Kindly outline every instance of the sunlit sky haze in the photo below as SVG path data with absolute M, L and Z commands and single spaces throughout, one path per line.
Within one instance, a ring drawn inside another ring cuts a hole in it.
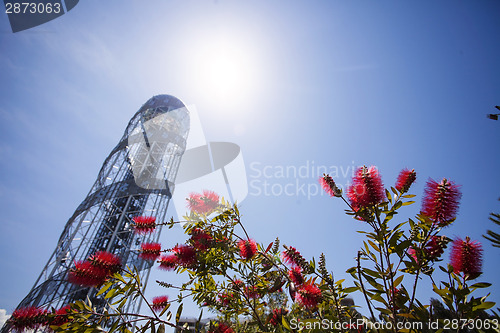
M 0 199 L 3 214 L 0 224 L 0 307 L 10 314 L 32 286 L 53 250 L 66 222 L 89 191 L 106 156 L 118 142 L 131 116 L 154 94 L 171 94 L 197 109 L 207 140 L 237 142 L 243 152 L 250 192 L 241 205 L 242 218 L 254 240 L 266 245 L 279 236 L 283 242 L 300 250 L 309 259 L 325 252 L 328 265 L 338 279 L 346 278 L 362 239 L 356 230 L 367 230 L 366 226 L 343 214 L 344 204 L 317 191 L 317 167 L 345 171 L 335 180 L 342 185 L 348 184 L 353 166 L 377 165 L 386 186 L 392 186 L 403 167 L 415 168 L 419 176 L 412 192 L 417 194 L 417 203 L 401 211 L 401 221 L 418 213 L 425 184 L 429 177 L 439 180 L 445 177 L 461 185 L 463 195 L 457 221 L 443 232 L 451 238 L 469 236 L 484 243 L 484 273 L 480 280 L 492 282 L 490 299 L 500 303 L 498 251 L 480 236 L 495 226 L 488 219 L 489 213 L 500 211 L 500 183 L 499 162 L 500 122 L 485 118 L 500 102 L 500 42 L 500 2 L 496 1 L 286 1 L 159 1 L 81 1 L 72 11 L 42 26 L 12 34 L 5 14 L 0 14 Z M 162 234 L 164 247 L 173 246 L 182 237 L 180 230 Z M 288 168 L 309 170 L 306 176 L 281 175 L 280 170 Z M 430 281 L 423 279 L 421 297 L 425 300 L 432 296 Z M 155 270 L 151 281 L 157 278 L 175 281 L 173 275 Z M 150 283 L 148 296 L 166 292 Z M 277 190 L 293 183 L 294 193 L 287 195 Z M 197 309 L 188 306 L 186 315 L 198 316 Z M 366 311 L 363 299 L 357 295 L 354 300 Z M 275 193 L 265 192 L 266 186 L 275 188 Z M 450 259 L 445 252 L 443 264 Z

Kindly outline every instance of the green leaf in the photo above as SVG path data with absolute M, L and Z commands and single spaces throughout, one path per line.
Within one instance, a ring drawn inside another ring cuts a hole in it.
M 115 296 L 118 292 L 118 290 L 114 288 L 113 288 L 109 290 L 106 294 L 104 298 L 107 299 L 109 299 Z
M 472 288 L 486 288 L 491 286 L 492 284 L 490 283 L 482 282 L 480 283 L 476 283 L 470 286 Z
M 290 331 L 291 331 L 291 329 L 289 325 L 288 321 L 285 316 L 282 316 L 282 324 L 284 328 Z
M 96 295 L 97 296 L 101 295 L 102 294 L 108 290 L 113 284 L 113 283 L 114 282 L 110 281 L 106 283 L 99 291 Z
M 183 308 L 183 303 L 181 303 L 178 308 L 176 315 L 176 325 L 178 325 L 180 318 Z
M 165 325 L 162 323 L 161 323 L 158 328 L 157 333 L 165 333 Z
M 169 309 L 171 304 L 169 302 L 164 308 L 159 315 L 160 318 L 168 309 Z
M 404 275 L 402 275 L 400 276 L 394 280 L 394 288 L 395 288 L 403 281 Z
M 347 294 L 352 293 L 359 290 L 359 287 L 349 287 L 344 289 L 343 288 L 343 292 Z
M 388 190 L 386 188 L 385 190 L 386 196 L 390 203 L 392 204 L 392 196 Z
M 369 243 L 376 251 L 380 252 L 380 248 L 373 242 L 374 241 L 368 240 Z
M 152 318 L 150 322 L 151 324 L 151 333 L 156 333 L 156 331 L 154 321 Z
M 473 308 L 475 310 L 481 309 L 486 310 L 491 308 L 497 303 L 493 302 L 484 302 L 478 305 Z

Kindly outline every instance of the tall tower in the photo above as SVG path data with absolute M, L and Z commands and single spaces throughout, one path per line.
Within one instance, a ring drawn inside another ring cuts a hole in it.
M 175 97 L 167 95 L 157 95 L 148 100 L 131 119 L 122 138 L 105 160 L 97 178 L 89 193 L 67 222 L 54 251 L 28 295 L 22 300 L 18 307 L 36 306 L 47 308 L 59 308 L 78 299 L 84 299 L 88 296 L 96 307 L 104 307 L 103 296 L 95 297 L 96 289 L 74 285 L 67 281 L 68 272 L 74 266 L 74 262 L 84 260 L 97 251 L 104 250 L 118 255 L 122 260 L 123 265 L 136 266 L 140 272 L 141 280 L 147 281 L 152 263 L 139 259 L 136 250 L 142 242 L 158 242 L 160 230 L 151 235 L 139 235 L 134 233 L 131 225 L 133 217 L 143 215 L 156 217 L 157 221 L 164 221 L 173 190 L 178 168 L 185 149 L 190 123 L 189 112 L 183 103 Z M 128 311 L 139 311 L 140 301 L 131 300 L 124 308 Z

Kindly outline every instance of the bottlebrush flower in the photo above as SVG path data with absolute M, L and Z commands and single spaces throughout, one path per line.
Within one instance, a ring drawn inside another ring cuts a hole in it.
M 393 288 L 392 291 L 393 292 L 389 294 L 389 302 L 392 307 L 393 307 L 394 311 L 400 310 L 398 304 L 402 302 L 404 300 L 404 296 L 402 290 L 398 288 Z
M 281 325 L 282 321 L 282 317 L 288 313 L 288 310 L 281 308 L 279 309 L 273 309 L 273 311 L 270 317 L 269 322 L 271 325 L 276 326 Z
M 323 173 L 323 177 L 319 178 L 319 181 L 322 187 L 325 191 L 327 193 L 332 197 L 341 197 L 342 195 L 342 190 L 337 187 L 336 184 L 331 176 Z
M 88 261 L 90 261 L 94 266 L 99 267 L 103 269 L 110 275 L 120 270 L 121 266 L 121 262 L 120 258 L 116 255 L 109 252 L 103 251 L 99 251 L 94 255 L 89 257 Z
M 296 286 L 299 286 L 303 284 L 304 282 L 304 278 L 302 274 L 302 270 L 300 267 L 296 266 L 294 266 L 288 273 L 291 280 Z
M 230 326 L 228 324 L 224 323 L 218 323 L 218 325 L 211 325 L 210 330 L 209 328 L 208 333 L 234 333 L 234 332 Z
M 311 309 L 316 308 L 319 302 L 321 302 L 322 296 L 321 291 L 315 284 L 311 283 L 306 283 L 308 284 L 304 284 L 297 288 L 297 293 L 295 298 L 299 303 L 307 308 Z
M 151 261 L 155 260 L 160 257 L 161 253 L 161 244 L 157 243 L 142 243 L 140 252 L 139 257 L 145 260 Z
M 172 254 L 173 255 L 162 256 L 159 261 L 160 266 L 158 267 L 161 269 L 166 270 L 168 271 L 173 270 L 179 265 L 179 261 L 177 256 Z
M 411 186 L 416 179 L 416 173 L 413 168 L 412 170 L 407 169 L 403 169 L 400 173 L 397 179 L 395 187 L 400 191 L 404 193 L 408 191 Z
M 385 196 L 385 190 L 379 173 L 376 167 L 372 166 L 368 168 L 364 166 L 357 169 L 351 186 L 347 190 L 347 195 L 349 198 L 353 207 L 366 207 L 378 204 L 384 200 Z
M 461 272 L 467 275 L 472 279 L 476 278 L 482 273 L 481 269 L 482 263 L 482 247 L 480 243 L 476 241 L 471 241 L 469 237 L 466 237 L 465 241 L 459 238 L 453 241 L 451 253 L 451 267 L 452 265 L 456 274 Z
M 75 267 L 71 269 L 68 274 L 68 281 L 74 284 L 91 287 L 101 285 L 106 279 L 108 275 L 108 271 L 104 268 L 93 265 L 91 261 L 79 261 L 75 263 Z
M 285 247 L 285 252 L 284 250 L 282 255 L 284 262 L 293 266 L 297 266 L 303 268 L 307 265 L 306 261 L 302 256 L 299 251 L 298 251 L 293 247 Z
M 69 321 L 68 317 L 68 313 L 72 312 L 71 311 L 71 307 L 69 304 L 59 309 L 55 312 L 56 316 L 51 320 L 50 325 L 59 326 L 63 325 Z
M 444 236 L 432 236 L 430 240 L 427 244 L 424 250 L 429 260 L 434 260 L 438 258 L 444 253 L 444 249 L 447 247 L 448 239 Z
M 228 306 L 233 298 L 235 297 L 234 293 L 230 292 L 225 292 L 221 294 L 220 294 L 218 298 L 219 303 L 223 306 Z
M 153 311 L 158 312 L 162 311 L 168 304 L 168 296 L 157 296 L 152 299 L 152 307 Z
M 433 180 L 429 179 L 426 185 L 422 208 L 422 213 L 431 219 L 441 227 L 448 225 L 456 216 L 458 210 L 461 193 L 459 189 L 459 186 L 451 182 L 445 178 L 439 183 Z
M 245 259 L 247 260 L 251 258 L 255 255 L 257 251 L 257 247 L 256 243 L 252 240 L 251 239 L 249 240 L 239 240 L 238 244 L 240 251 L 240 256 Z
M 42 309 L 37 307 L 26 307 L 14 310 L 9 320 L 10 325 L 16 330 L 20 332 L 27 329 L 34 330 L 39 329 L 39 328 L 48 324 L 47 310 Z
M 191 230 L 191 242 L 192 244 L 196 249 L 204 251 L 211 247 L 213 240 L 212 236 L 205 231 L 199 228 L 195 228 Z
M 415 248 L 411 247 L 410 247 L 407 252 L 408 252 L 408 255 L 412 257 L 415 261 L 415 262 L 419 263 L 419 262 Z
M 447 237 L 443 236 L 438 236 L 434 235 L 427 243 L 423 249 L 423 254 L 424 252 L 425 258 L 429 261 L 433 261 L 439 258 L 444 252 L 444 250 L 447 246 L 448 241 Z M 418 260 L 417 252 L 415 248 L 412 247 L 408 250 L 408 254 L 419 264 L 419 258 Z
M 135 232 L 139 234 L 144 234 L 151 233 L 155 230 L 156 226 L 156 217 L 152 216 L 137 216 L 133 218 Z
M 252 299 L 258 298 L 259 297 L 259 293 L 257 287 L 255 286 L 246 286 L 244 292 L 247 298 Z
M 244 286 L 244 285 L 243 281 L 239 280 L 240 279 L 236 279 L 234 280 L 233 280 L 232 284 L 232 288 L 235 290 L 243 290 Z
M 199 214 L 207 214 L 213 211 L 218 206 L 219 202 L 219 197 L 216 193 L 212 191 L 204 190 L 202 194 L 196 193 L 191 193 L 187 199 L 188 203 L 188 207 L 190 210 Z
M 171 251 L 177 256 L 178 260 L 178 264 L 184 267 L 189 267 L 193 265 L 196 261 L 196 252 L 194 248 L 190 246 L 186 245 L 176 245 Z

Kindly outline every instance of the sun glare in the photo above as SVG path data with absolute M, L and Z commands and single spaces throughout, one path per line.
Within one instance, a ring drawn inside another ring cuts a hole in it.
M 194 66 L 195 70 L 194 76 L 199 84 L 199 88 L 207 93 L 209 98 L 215 98 L 219 102 L 223 102 L 227 104 L 234 104 L 242 101 L 250 96 L 255 87 L 256 82 L 255 75 L 258 70 L 255 58 L 245 45 L 237 40 L 220 39 L 222 40 L 210 40 L 204 41 L 200 46 L 194 60 L 196 65 Z

